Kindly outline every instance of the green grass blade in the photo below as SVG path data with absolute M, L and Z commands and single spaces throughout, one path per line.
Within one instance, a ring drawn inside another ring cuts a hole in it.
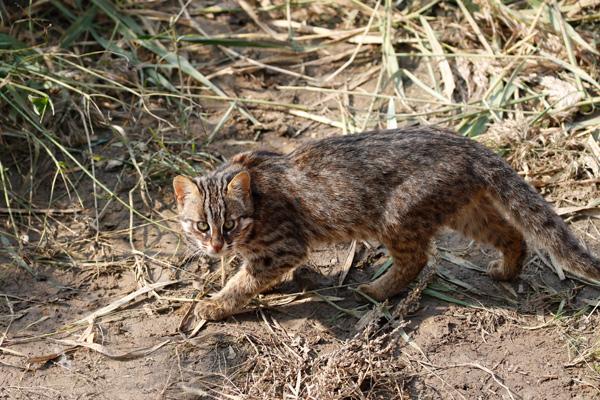
M 97 10 L 97 6 L 91 6 L 85 13 L 81 15 L 75 20 L 73 22 L 69 28 L 64 34 L 60 41 L 60 46 L 63 48 L 68 48 L 85 32 L 90 30 L 92 26 L 92 22 L 96 16 Z
M 445 294 L 439 291 L 429 288 L 424 288 L 423 293 L 434 298 L 451 303 L 452 303 L 466 307 L 474 307 L 474 304 L 467 302 Z
M 27 48 L 27 45 L 11 36 L 5 33 L 0 32 L 0 49 L 8 49 L 15 50 Z
M 176 37 L 177 42 L 187 42 L 204 45 L 232 47 L 268 48 L 275 49 L 282 49 L 295 50 L 296 47 L 292 48 L 287 42 L 271 40 L 270 41 L 262 40 L 246 40 L 237 38 L 217 37 L 209 37 L 198 35 L 189 34 Z M 174 39 L 170 36 L 160 35 L 141 35 L 137 38 L 140 40 L 147 40 L 151 41 L 158 40 L 170 40 Z
M 152 42 L 144 39 L 140 44 L 157 55 L 163 60 L 171 66 L 179 69 L 196 80 L 208 87 L 215 93 L 220 96 L 227 97 L 226 93 L 193 67 L 187 58 L 167 50 L 158 43 Z M 109 16 L 118 26 L 119 31 L 127 39 L 133 41 L 144 34 L 142 30 L 136 22 L 128 16 L 121 13 L 109 2 L 105 0 L 93 0 L 93 2 Z M 255 125 L 261 125 L 244 107 L 237 104 L 236 107 L 240 113 L 250 120 Z

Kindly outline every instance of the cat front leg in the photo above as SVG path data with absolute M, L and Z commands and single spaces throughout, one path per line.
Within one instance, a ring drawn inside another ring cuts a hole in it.
M 199 318 L 209 320 L 219 320 L 242 310 L 243 307 L 248 304 L 253 297 L 272 286 L 274 282 L 276 282 L 287 272 L 294 268 L 298 264 L 289 260 L 285 263 L 274 263 L 271 256 L 246 262 L 243 266 L 234 276 L 230 278 L 224 287 L 216 294 L 209 299 L 203 300 L 196 304 L 195 315 Z

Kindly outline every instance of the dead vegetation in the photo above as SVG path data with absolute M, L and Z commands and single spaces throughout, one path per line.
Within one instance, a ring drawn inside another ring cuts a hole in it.
M 377 246 L 358 244 L 317 251 L 313 263 L 323 274 L 309 272 L 256 301 L 254 310 L 219 324 L 192 324 L 187 313 L 193 302 L 221 285 L 221 272 L 187 256 L 174 219 L 170 180 L 175 173 L 200 174 L 239 150 L 267 146 L 286 151 L 306 139 L 416 123 L 445 125 L 495 148 L 569 220 L 578 235 L 600 254 L 598 225 L 600 165 L 599 2 L 595 1 L 357 1 L 120 1 L 94 0 L 90 2 L 42 0 L 27 2 L 0 2 L 0 379 L 0 395 L 9 398 L 187 398 L 298 398 L 333 399 L 442 398 L 590 398 L 600 395 L 597 290 L 560 275 L 541 254 L 533 254 L 520 281 L 509 285 L 492 284 L 482 273 L 489 251 L 445 235 L 440 241 L 435 281 L 425 275 L 404 301 L 365 305 L 352 298 L 355 284 L 382 273 L 390 262 Z

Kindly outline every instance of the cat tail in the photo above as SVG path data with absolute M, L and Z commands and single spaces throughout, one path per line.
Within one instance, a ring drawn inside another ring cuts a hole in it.
M 536 190 L 526 182 L 511 168 L 502 161 L 502 165 L 490 166 L 494 172 L 487 183 L 492 189 L 492 197 L 496 206 L 507 214 L 512 222 L 524 235 L 527 241 L 537 248 L 546 251 L 551 257 L 553 264 L 581 278 L 600 284 L 600 260 L 585 249 L 563 220 Z

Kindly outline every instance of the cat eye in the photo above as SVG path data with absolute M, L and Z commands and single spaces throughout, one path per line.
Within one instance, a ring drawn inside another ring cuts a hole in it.
M 227 220 L 224 224 L 223 226 L 226 230 L 230 230 L 234 228 L 235 224 L 235 221 L 231 220 Z
M 201 221 L 197 223 L 197 227 L 199 231 L 204 232 L 208 231 L 210 227 L 209 226 L 206 222 L 202 221 Z

